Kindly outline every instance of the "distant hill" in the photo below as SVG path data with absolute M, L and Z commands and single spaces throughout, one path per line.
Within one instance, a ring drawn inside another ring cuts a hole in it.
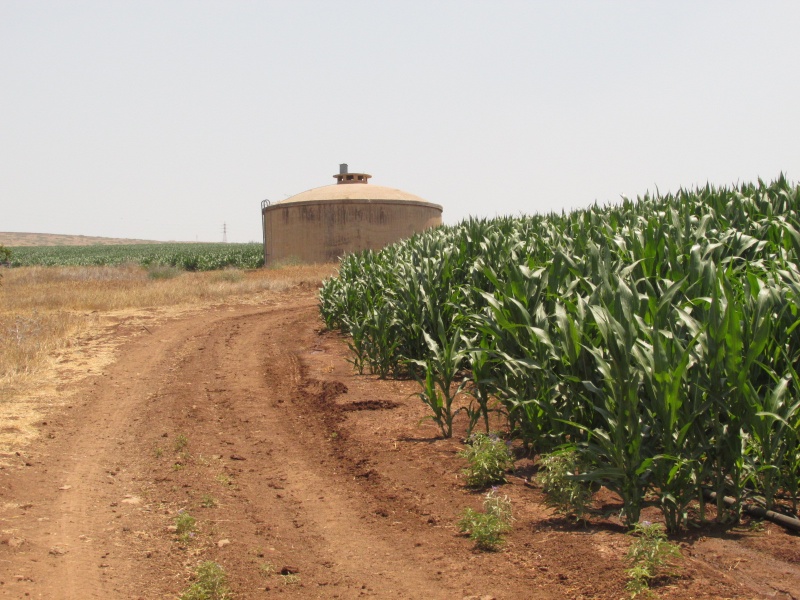
M 99 237 L 93 236 L 14 232 L 0 232 L 0 244 L 7 247 L 38 246 L 77 246 L 100 245 L 145 244 L 158 244 L 164 242 L 151 240 Z

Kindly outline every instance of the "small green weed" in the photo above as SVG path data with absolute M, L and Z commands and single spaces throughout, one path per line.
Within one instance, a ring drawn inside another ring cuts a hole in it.
M 204 494 L 201 500 L 201 506 L 204 508 L 213 508 L 217 507 L 218 503 L 216 499 L 212 496 L 208 494 Z
M 466 477 L 468 486 L 482 488 L 489 485 L 506 481 L 505 473 L 509 470 L 513 470 L 514 466 L 513 458 L 506 443 L 496 435 L 488 435 L 481 433 L 471 435 L 467 447 L 458 455 L 468 460 L 469 465 L 461 471 Z
M 278 570 L 276 566 L 269 562 L 265 562 L 260 565 L 259 569 L 261 573 L 264 577 L 270 577 L 275 574 Z
M 159 447 L 155 447 L 154 450 L 154 456 L 157 458 L 161 458 L 163 455 L 163 448 Z
M 5 264 L 9 262 L 11 258 L 11 251 L 3 245 L 0 245 L 0 264 Z M 0 280 L 2 280 L 2 273 L 0 273 Z
M 231 476 L 225 473 L 221 473 L 216 476 L 216 480 L 221 484 L 225 486 L 233 486 L 233 480 Z
M 175 439 L 174 448 L 175 452 L 180 452 L 184 450 L 188 447 L 188 437 L 184 434 L 178 434 Z
M 287 567 L 279 570 L 275 565 L 269 562 L 264 562 L 259 566 L 259 570 L 262 576 L 269 578 L 278 574 L 283 585 L 292 585 L 299 584 L 301 580 L 300 575 L 296 573 L 291 569 Z
M 673 561 L 681 556 L 678 547 L 668 541 L 663 526 L 644 521 L 635 525 L 630 535 L 636 536 L 634 543 L 630 547 L 626 557 L 631 566 L 626 572 L 629 579 L 626 589 L 630 592 L 632 598 L 649 590 L 651 580 L 660 575 L 670 575 L 669 570 L 674 568 Z
M 503 544 L 502 534 L 510 530 L 513 519 L 511 503 L 507 495 L 499 496 L 494 489 L 486 494 L 483 504 L 484 512 L 479 512 L 469 508 L 465 509 L 462 517 L 458 523 L 459 530 L 463 533 L 467 533 L 479 549 L 487 551 L 495 551 Z
M 195 582 L 180 596 L 180 600 L 227 600 L 231 598 L 231 593 L 227 583 L 227 577 L 225 572 L 221 565 L 212 561 L 206 561 L 198 566 L 195 573 Z
M 181 509 L 175 519 L 176 532 L 181 540 L 188 541 L 193 536 L 195 529 L 196 519 L 186 512 Z
M 765 529 L 764 522 L 761 520 L 757 520 L 755 519 L 750 522 L 749 527 L 750 532 L 763 532 Z
M 576 520 L 583 520 L 592 498 L 592 492 L 589 484 L 575 479 L 575 475 L 583 471 L 580 456 L 576 450 L 569 449 L 539 456 L 540 470 L 535 480 L 543 489 L 547 495 L 546 502 L 561 514 L 575 516 Z
M 281 575 L 281 577 L 284 585 L 295 585 L 300 583 L 300 577 L 298 574 L 288 573 L 289 574 Z

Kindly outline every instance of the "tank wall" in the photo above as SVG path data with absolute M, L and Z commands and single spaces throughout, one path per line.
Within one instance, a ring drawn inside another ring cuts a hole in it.
M 264 209 L 266 263 L 272 264 L 286 260 L 297 260 L 307 263 L 334 262 L 347 253 L 367 249 L 375 250 L 424 230 L 441 224 L 441 210 L 438 206 L 407 202 L 375 202 L 340 201 L 336 202 L 310 202 L 271 206 Z

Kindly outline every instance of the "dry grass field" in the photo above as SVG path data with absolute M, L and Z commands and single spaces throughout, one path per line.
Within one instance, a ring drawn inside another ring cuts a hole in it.
M 0 282 L 0 452 L 7 451 L 34 436 L 33 426 L 58 394 L 56 389 L 67 381 L 84 376 L 113 360 L 114 349 L 121 338 L 109 335 L 123 326 L 127 329 L 147 333 L 148 325 L 160 319 L 199 310 L 218 303 L 252 304 L 261 303 L 289 288 L 301 285 L 316 287 L 323 278 L 334 274 L 335 265 L 307 265 L 250 271 L 232 270 L 187 273 L 173 269 L 147 270 L 136 266 L 114 267 L 34 267 L 3 270 Z

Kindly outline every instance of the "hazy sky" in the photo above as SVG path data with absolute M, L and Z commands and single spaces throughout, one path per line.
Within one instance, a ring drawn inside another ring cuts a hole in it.
M 372 183 L 400 188 L 442 205 L 447 224 L 472 216 L 546 212 L 612 202 L 654 190 L 775 178 L 782 170 L 793 181 L 800 179 L 800 1 L 521 1 L 419 0 L 103 1 L 0 0 L 0 230 L 192 241 L 221 241 L 225 222 L 229 241 L 260 241 L 260 200 L 277 201 L 313 187 L 331 184 L 340 162 L 373 175 Z

